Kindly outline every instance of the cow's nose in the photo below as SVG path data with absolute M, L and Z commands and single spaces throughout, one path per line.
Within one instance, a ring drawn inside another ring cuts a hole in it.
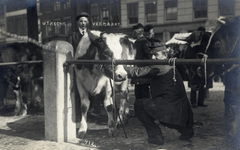
M 125 80 L 127 76 L 126 75 L 118 74 L 117 77 L 118 80 Z

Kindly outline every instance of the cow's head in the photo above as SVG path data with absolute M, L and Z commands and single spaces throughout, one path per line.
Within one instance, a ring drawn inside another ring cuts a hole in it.
M 85 55 L 77 59 L 103 60 L 110 60 L 114 62 L 116 60 L 124 60 L 133 59 L 135 54 L 133 46 L 133 43 L 123 34 L 108 34 L 104 33 L 103 35 L 92 42 L 89 47 Z M 115 81 L 122 81 L 127 79 L 127 73 L 124 69 L 122 65 L 116 65 L 113 69 L 113 66 L 111 65 L 106 64 L 102 65 L 97 64 L 93 65 L 83 65 L 89 68 L 91 71 L 94 67 L 98 66 L 107 77 L 113 78 L 113 74 L 114 76 Z M 77 65 L 80 69 L 82 65 Z
M 213 30 L 207 47 L 206 50 L 207 53 L 210 54 L 209 58 L 236 58 L 240 56 L 239 54 L 240 40 L 240 31 L 239 27 L 240 23 L 240 16 L 236 17 L 227 17 L 229 18 L 223 17 L 219 17 L 217 20 L 217 24 Z M 221 64 L 223 65 L 215 65 L 214 68 L 214 72 L 217 74 L 221 73 L 226 69 L 227 69 L 232 65 Z

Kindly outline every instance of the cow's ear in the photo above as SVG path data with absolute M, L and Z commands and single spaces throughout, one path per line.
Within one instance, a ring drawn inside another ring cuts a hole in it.
M 106 32 L 101 32 L 100 35 L 101 39 L 103 36 Z
M 123 45 L 128 45 L 129 44 L 129 40 L 128 40 L 127 36 L 124 36 L 126 37 L 120 38 L 120 44 Z
M 226 25 L 227 24 L 226 19 L 226 17 L 222 16 L 220 16 L 217 20 L 218 22 L 224 25 Z

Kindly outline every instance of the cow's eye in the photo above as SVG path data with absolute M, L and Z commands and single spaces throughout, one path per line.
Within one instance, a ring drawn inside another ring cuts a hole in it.
M 221 42 L 219 41 L 217 41 L 214 43 L 214 47 L 220 47 L 221 46 Z
M 104 55 L 109 55 L 109 51 L 104 51 Z

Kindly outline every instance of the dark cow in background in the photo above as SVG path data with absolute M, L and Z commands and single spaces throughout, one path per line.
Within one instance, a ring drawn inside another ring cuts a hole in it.
M 235 17 L 220 17 L 217 19 L 217 23 L 211 34 L 210 38 L 207 45 L 206 49 L 204 49 L 204 54 L 207 54 L 208 58 L 240 58 L 240 38 L 239 40 L 240 32 L 240 16 Z M 207 75 L 217 76 L 220 75 L 224 75 L 225 79 L 224 78 L 225 92 L 224 100 L 225 106 L 225 116 L 232 116 L 231 127 L 229 134 L 233 137 L 239 135 L 240 124 L 239 126 L 240 119 L 240 93 L 240 69 L 239 64 L 232 64 L 227 62 L 220 65 L 215 64 L 213 65 L 207 65 Z M 197 44 L 203 37 L 202 35 L 195 32 L 185 39 L 189 44 L 193 44 L 197 45 Z M 200 70 L 204 70 L 202 66 Z
M 215 29 L 213 30 L 206 52 L 210 54 L 210 58 L 240 58 L 240 16 L 235 17 L 220 17 L 217 19 L 218 23 Z M 225 79 L 224 78 L 225 92 L 224 100 L 225 106 L 225 115 L 228 117 L 232 115 L 233 119 L 231 123 L 230 135 L 234 137 L 237 136 L 238 141 L 240 137 L 240 93 L 240 68 L 239 64 L 231 64 L 227 62 L 221 65 L 214 65 L 213 68 L 215 75 L 224 75 Z
M 1 90 L 1 95 L 0 99 L 2 104 L 0 105 L 4 105 L 3 100 L 5 98 L 8 85 L 11 85 L 16 97 L 16 105 L 14 113 L 16 115 L 27 115 L 27 106 L 36 106 L 43 109 L 43 97 L 42 93 L 43 83 L 42 79 L 43 75 L 43 68 L 42 63 L 34 63 L 32 64 L 20 64 L 4 66 L 1 66 L 1 79 L 2 83 Z M 32 61 L 37 60 L 42 60 L 42 48 L 34 44 L 30 43 L 11 43 L 7 44 L 2 44 L 0 48 L 1 59 L 1 63 L 16 62 Z M 30 97 L 34 99 L 29 100 Z

